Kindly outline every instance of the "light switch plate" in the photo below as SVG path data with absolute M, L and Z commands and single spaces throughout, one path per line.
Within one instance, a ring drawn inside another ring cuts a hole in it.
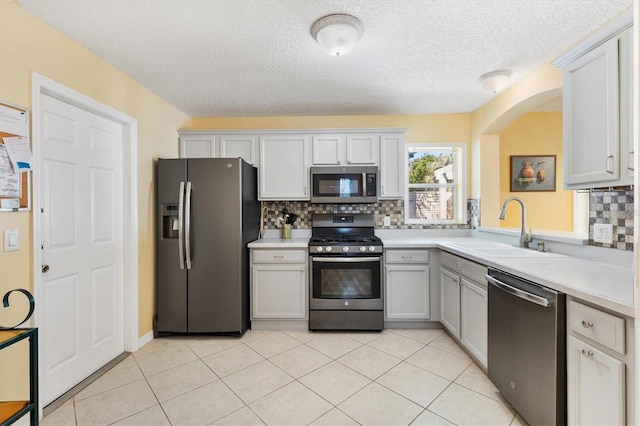
M 383 220 L 384 220 L 383 225 L 384 226 L 390 226 L 390 216 L 385 216 Z
M 8 230 L 4 230 L 4 251 L 6 252 L 11 251 L 15 251 L 19 250 L 19 230 L 10 230 L 6 229 Z
M 612 224 L 606 224 L 594 223 L 594 242 L 606 244 L 613 244 L 613 235 Z

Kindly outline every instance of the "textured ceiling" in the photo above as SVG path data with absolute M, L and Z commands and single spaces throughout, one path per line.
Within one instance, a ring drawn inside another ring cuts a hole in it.
M 227 116 L 288 116 L 376 114 L 421 114 L 471 112 L 493 97 L 478 82 L 478 76 L 495 69 L 513 70 L 511 85 L 558 56 L 633 4 L 632 0 L 230 0 L 19 0 L 19 4 L 127 74 L 192 117 Z M 310 34 L 310 26 L 320 17 L 336 13 L 352 14 L 364 23 L 364 34 L 350 54 L 337 58 L 325 54 Z

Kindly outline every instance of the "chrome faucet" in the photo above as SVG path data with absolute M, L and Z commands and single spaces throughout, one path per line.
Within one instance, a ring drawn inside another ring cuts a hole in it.
M 521 229 L 519 242 L 519 246 L 528 248 L 529 244 L 532 240 L 532 231 L 527 232 L 526 227 L 526 210 L 524 202 L 520 198 L 514 197 L 509 197 L 504 201 L 498 217 L 500 220 L 504 220 L 506 216 L 506 207 L 509 202 L 514 201 L 518 202 L 521 206 Z

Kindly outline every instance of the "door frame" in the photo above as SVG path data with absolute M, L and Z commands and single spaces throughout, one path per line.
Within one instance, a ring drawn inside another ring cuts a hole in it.
M 139 348 L 138 325 L 138 286 L 138 184 L 137 149 L 138 139 L 137 132 L 138 124 L 136 119 L 65 86 L 40 74 L 32 72 L 32 147 L 34 168 L 32 189 L 33 265 L 34 296 L 36 301 L 41 300 L 43 293 L 41 274 L 42 254 L 40 247 L 42 235 L 41 202 L 42 189 L 39 183 L 41 172 L 41 156 L 40 152 L 41 134 L 40 127 L 41 101 L 42 95 L 48 95 L 84 110 L 122 124 L 123 128 L 123 240 L 124 257 L 123 262 L 124 286 L 124 351 L 133 352 Z M 36 327 L 43 327 L 44 319 L 36 309 L 34 313 L 34 322 Z M 43 351 L 39 353 L 39 364 L 41 368 L 44 362 Z

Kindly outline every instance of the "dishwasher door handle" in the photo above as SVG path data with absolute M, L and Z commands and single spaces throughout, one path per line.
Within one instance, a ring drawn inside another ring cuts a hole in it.
M 551 303 L 548 299 L 525 291 L 512 286 L 501 281 L 487 274 L 484 275 L 487 281 L 492 284 L 506 292 L 512 295 L 539 305 L 545 307 L 550 307 Z

